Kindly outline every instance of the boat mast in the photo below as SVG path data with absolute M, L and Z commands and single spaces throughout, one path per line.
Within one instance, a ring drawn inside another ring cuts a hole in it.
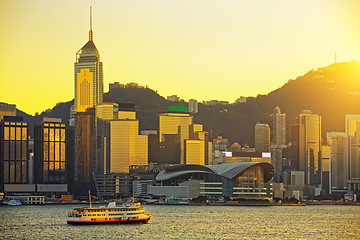
M 89 195 L 90 207 L 91 209 L 91 198 L 90 189 L 89 191 Z

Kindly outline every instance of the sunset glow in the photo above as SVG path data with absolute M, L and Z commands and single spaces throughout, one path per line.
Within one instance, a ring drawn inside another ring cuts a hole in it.
M 89 21 L 89 5 L 93 6 L 93 21 L 94 41 L 100 53 L 100 58 L 104 65 L 104 91 L 108 91 L 108 84 L 116 81 L 121 83 L 136 82 L 155 90 L 164 97 L 175 94 L 185 100 L 194 98 L 200 101 L 214 99 L 232 102 L 241 96 L 254 96 L 267 93 L 281 86 L 289 80 L 305 73 L 314 68 L 329 65 L 335 61 L 335 51 L 337 51 L 337 62 L 360 60 L 360 28 L 359 1 L 324 1 L 244 1 L 234 0 L 220 1 L 210 0 L 186 1 L 182 0 L 88 1 L 54 1 L 36 0 L 30 1 L 21 0 L 17 1 L 1 1 L 0 6 L 1 53 L 0 76 L 0 102 L 16 104 L 17 108 L 30 114 L 52 108 L 59 102 L 71 101 L 74 97 L 74 71 L 75 53 L 88 41 Z

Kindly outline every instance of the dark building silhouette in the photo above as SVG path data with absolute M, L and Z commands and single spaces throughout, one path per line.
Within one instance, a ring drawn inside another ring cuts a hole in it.
M 0 124 L 0 191 L 4 192 L 4 184 L 24 184 L 28 183 L 28 163 L 29 159 L 28 148 L 28 124 L 23 122 L 23 118 L 14 116 L 4 116 Z
M 34 178 L 36 184 L 68 184 L 68 191 L 73 182 L 74 154 L 74 128 L 61 123 L 61 118 L 44 118 L 42 123 L 34 127 L 34 166 L 35 164 L 34 173 L 35 171 Z

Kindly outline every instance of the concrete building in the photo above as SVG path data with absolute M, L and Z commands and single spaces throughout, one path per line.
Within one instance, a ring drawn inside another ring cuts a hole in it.
M 277 106 L 276 106 L 273 111 L 272 118 L 273 116 L 273 123 L 272 138 L 272 142 L 275 143 L 273 144 L 278 146 L 282 145 L 286 145 L 286 114 L 281 112 L 280 108 Z
M 270 152 L 270 128 L 268 124 L 266 124 L 256 123 L 255 128 L 255 151 L 260 152 Z
M 190 99 L 188 104 L 189 108 L 189 112 L 192 113 L 197 113 L 198 111 L 198 101 L 194 99 Z
M 309 110 L 304 110 L 299 116 L 298 120 L 299 126 L 299 170 L 304 171 L 305 175 L 305 184 L 314 186 L 321 185 L 321 116 L 314 114 Z
M 226 151 L 228 151 L 230 147 L 230 141 L 229 143 L 228 139 L 222 138 L 222 136 L 218 136 L 218 137 L 213 139 L 213 150 Z

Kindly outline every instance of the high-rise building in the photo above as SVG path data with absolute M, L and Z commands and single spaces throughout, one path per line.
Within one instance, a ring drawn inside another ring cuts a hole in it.
M 298 120 L 299 126 L 299 170 L 304 171 L 305 173 L 305 184 L 314 186 L 321 184 L 321 116 L 314 114 L 309 110 L 304 110 L 299 116 Z
M 65 142 L 66 138 L 65 129 L 65 125 L 61 123 L 61 118 L 44 118 L 42 123 L 35 126 L 34 137 L 34 143 L 35 171 L 35 183 L 56 184 L 67 184 L 66 163 L 66 151 Z
M 330 146 L 326 144 L 323 144 L 321 147 L 321 181 L 322 189 L 326 191 L 326 194 L 328 194 L 331 192 L 330 189 L 330 182 L 329 184 L 330 178 Z
M 109 167 L 110 173 L 129 173 L 129 167 L 133 165 L 148 165 L 148 135 L 139 135 L 139 122 L 135 116 L 135 110 L 131 111 L 126 111 L 119 109 L 119 119 L 110 122 L 110 165 Z
M 12 105 L 0 103 L 0 121 L 2 120 L 4 116 L 16 116 L 16 105 Z
M 76 116 L 76 124 L 75 139 L 76 137 L 75 146 L 75 181 L 79 183 L 87 185 L 91 183 L 93 178 L 93 171 L 95 163 L 96 155 L 96 144 L 95 131 L 96 133 L 95 124 L 95 108 L 89 108 L 84 112 L 78 112 Z
M 345 125 L 345 131 L 347 136 L 347 140 L 348 162 L 348 180 L 360 179 L 360 115 L 346 115 L 345 118 L 346 122 Z
M 43 188 L 51 189 L 51 193 L 60 192 L 66 192 L 71 191 L 74 179 L 74 128 L 61 123 L 61 118 L 47 118 L 46 116 L 41 124 L 35 125 L 34 132 L 34 182 Z M 44 184 L 57 184 L 53 185 L 42 185 Z
M 90 10 L 90 21 L 89 40 L 76 54 L 76 61 L 74 65 L 75 85 L 75 101 L 74 105 L 75 119 L 75 175 L 75 180 L 77 183 L 79 189 L 86 191 L 91 187 L 94 191 L 93 181 L 94 177 L 93 175 L 96 168 L 97 144 L 96 140 L 97 133 L 97 129 L 95 109 L 97 105 L 103 102 L 103 65 L 100 61 L 100 55 L 93 41 L 91 7 Z
M 180 150 L 178 159 L 159 159 L 159 162 L 164 163 L 168 161 L 172 163 L 184 164 L 184 139 L 190 139 L 189 134 L 189 127 L 193 122 L 193 117 L 188 113 L 187 109 L 179 107 L 179 111 L 176 111 L 178 109 L 175 107 L 169 107 L 169 112 L 158 114 L 158 125 L 159 151 L 159 158 L 165 157 L 168 158 L 169 156 L 163 156 L 166 151 L 167 155 L 171 149 L 176 148 L 175 146 L 178 145 Z M 174 153 L 173 157 L 177 157 L 175 153 Z M 168 135 L 174 135 L 172 137 Z M 174 109 L 175 111 L 170 111 Z
M 98 51 L 93 41 L 92 20 L 90 11 L 90 22 L 89 41 L 76 53 L 75 72 L 75 112 L 85 112 L 87 108 L 93 108 L 99 103 L 103 102 L 103 65 L 100 61 L 100 56 Z
M 0 123 L 0 192 L 7 191 L 4 185 L 9 184 L 24 184 L 28 183 L 28 162 L 29 158 L 28 149 L 28 124 L 24 122 L 22 117 L 10 116 L 4 116 Z
M 281 113 L 279 106 L 276 106 L 273 111 L 272 118 L 273 116 L 273 121 L 272 140 L 275 144 L 276 145 L 280 146 L 281 145 L 286 145 L 286 115 L 285 113 Z
M 260 152 L 270 152 L 270 128 L 268 124 L 266 124 L 256 123 L 255 128 L 255 151 Z
M 330 165 L 329 170 L 330 186 L 330 190 L 341 190 L 347 187 L 346 183 L 348 178 L 347 163 L 347 137 L 345 132 L 328 132 L 327 135 L 327 143 L 330 147 Z
M 188 107 L 189 105 L 189 112 L 192 113 L 197 113 L 198 111 L 198 101 L 193 99 L 190 99 L 189 102 Z

